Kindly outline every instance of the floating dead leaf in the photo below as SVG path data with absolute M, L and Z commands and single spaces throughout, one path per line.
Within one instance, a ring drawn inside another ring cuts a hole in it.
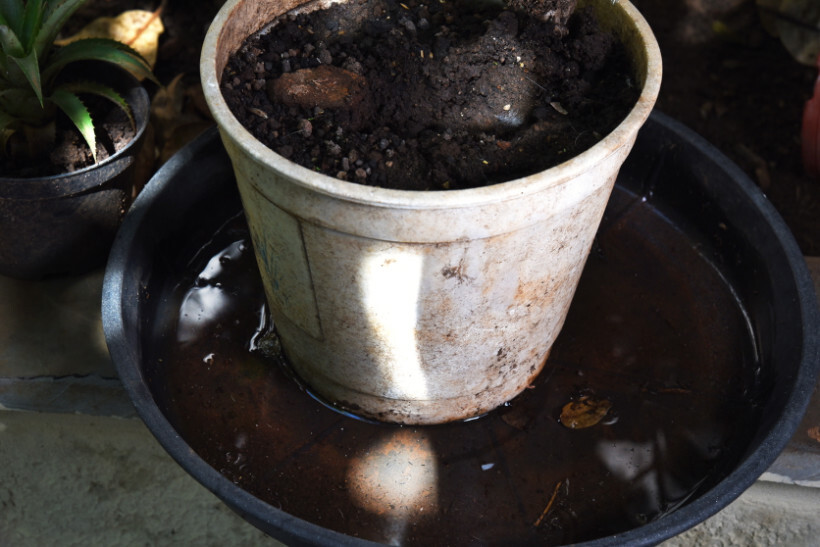
M 560 416 L 561 423 L 566 427 L 572 429 L 579 429 L 591 427 L 599 423 L 609 411 L 612 405 L 610 401 L 606 399 L 587 396 L 582 396 L 577 401 L 573 401 L 565 405 L 562 409 Z
M 284 74 L 278 78 L 268 82 L 268 94 L 271 101 L 293 106 L 332 108 L 340 108 L 353 106 L 361 101 L 364 95 L 366 79 L 362 76 L 342 68 L 329 65 L 320 65 L 314 68 L 307 68 Z
M 101 17 L 93 21 L 73 36 L 54 42 L 58 45 L 64 45 L 81 39 L 94 38 L 107 38 L 115 40 L 130 46 L 143 56 L 153 69 L 156 62 L 159 37 L 164 31 L 164 26 L 159 15 L 159 10 L 153 12 L 142 10 L 129 10 L 115 17 Z
M 820 443 L 820 426 L 816 426 L 811 428 L 807 431 L 808 436 L 819 443 Z

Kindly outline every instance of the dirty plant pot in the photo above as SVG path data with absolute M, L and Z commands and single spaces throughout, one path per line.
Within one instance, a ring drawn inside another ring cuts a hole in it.
M 140 155 L 148 122 L 150 102 L 147 92 L 133 77 L 122 76 L 128 82 L 128 90 L 122 95 L 131 107 L 136 125 L 136 134 L 127 146 L 109 158 L 94 165 L 69 173 L 44 177 L 20 178 L 0 177 L 0 274 L 23 279 L 38 279 L 50 276 L 84 273 L 104 264 L 118 228 L 135 195 L 149 174 L 140 168 Z
M 228 59 L 248 37 L 276 17 L 302 4 L 297 0 L 230 0 L 222 8 L 205 37 L 200 67 L 205 95 L 233 166 L 276 330 L 291 367 L 316 394 L 334 404 L 368 418 L 407 424 L 441 423 L 480 415 L 515 397 L 538 375 L 561 328 L 620 166 L 654 105 L 661 81 L 661 58 L 655 38 L 639 13 L 627 1 L 593 0 L 578 3 L 595 7 L 601 22 L 619 35 L 634 62 L 634 80 L 640 84 L 641 96 L 622 123 L 590 149 L 551 169 L 523 178 L 481 188 L 431 192 L 400 191 L 358 185 L 318 174 L 287 160 L 256 140 L 233 116 L 220 92 L 219 80 Z M 310 2 L 304 10 L 322 7 Z

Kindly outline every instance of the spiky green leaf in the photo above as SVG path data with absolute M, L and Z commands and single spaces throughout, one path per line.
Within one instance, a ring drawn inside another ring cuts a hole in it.
M 42 82 L 39 63 L 36 55 L 36 51 L 32 50 L 25 57 L 10 57 L 21 71 L 26 80 L 29 84 L 42 106 L 43 102 Z
M 15 117 L 33 124 L 39 124 L 47 114 L 46 110 L 40 104 L 30 90 L 17 88 L 0 88 L 0 109 L 8 113 L 13 112 Z
M 17 33 L 13 27 L 13 22 L 6 19 L 0 14 L 0 49 L 5 55 L 22 57 L 25 53 L 25 50 L 21 41 Z
M 138 78 L 146 78 L 152 81 L 157 82 L 147 61 L 138 53 L 128 46 L 117 41 L 104 38 L 92 38 L 75 41 L 57 49 L 52 55 L 43 71 L 43 81 L 50 82 L 68 64 L 79 61 L 102 61 L 111 63 L 130 72 Z
M 18 35 L 24 47 L 27 51 L 31 49 L 42 25 L 42 21 L 44 6 L 42 2 L 29 0 L 26 5 Z
M 44 59 L 47 55 L 62 28 L 70 17 L 86 0 L 52 0 L 47 3 L 43 15 L 41 29 L 37 37 L 34 42 L 34 48 L 37 52 L 39 58 Z
M 92 94 L 106 99 L 110 101 L 122 110 L 126 114 L 133 129 L 136 130 L 136 124 L 130 107 L 125 99 L 111 87 L 96 82 L 88 81 L 82 81 L 63 85 L 60 88 L 75 94 Z
M 96 145 L 96 140 L 93 122 L 90 113 L 77 95 L 61 88 L 57 88 L 49 98 L 56 105 L 65 113 L 80 132 L 91 150 L 95 163 L 97 162 Z
M 21 25 L 23 18 L 24 8 L 22 0 L 0 0 L 0 18 L 4 19 L 19 37 L 21 34 Z M 42 0 L 31 0 L 27 3 L 36 4 L 42 4 Z

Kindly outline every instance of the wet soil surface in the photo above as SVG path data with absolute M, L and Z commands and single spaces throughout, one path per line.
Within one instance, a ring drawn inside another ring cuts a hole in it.
M 251 40 L 229 61 L 222 78 L 222 92 L 235 115 L 260 141 L 300 165 L 340 179 L 384 187 L 414 190 L 444 189 L 482 186 L 532 174 L 557 164 L 590 147 L 623 119 L 638 97 L 623 50 L 611 35 L 600 31 L 592 12 L 580 10 L 564 25 L 562 21 L 544 20 L 491 3 L 481 4 L 459 0 L 440 3 L 357 1 L 313 13 L 281 17 L 271 30 Z

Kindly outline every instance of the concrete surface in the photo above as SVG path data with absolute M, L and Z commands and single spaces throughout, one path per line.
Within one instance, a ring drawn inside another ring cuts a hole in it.
M 85 415 L 0 411 L 0 545 L 7 547 L 118 546 L 274 546 L 279 545 L 240 518 L 178 466 L 167 454 L 139 420 Z
M 758 546 L 797 547 L 817 547 L 820 543 L 820 489 L 758 481 L 737 500 L 715 516 L 673 539 L 663 543 L 663 547 L 742 547 Z
M 99 307 L 103 273 L 99 271 L 82 277 L 42 282 L 22 282 L 0 277 L 0 518 L 0 547 L 125 546 L 281 546 L 245 522 L 179 467 L 162 448 L 135 414 L 104 348 Z M 820 390 L 816 390 L 811 407 L 791 444 L 765 475 L 735 502 L 694 529 L 664 543 L 664 547 L 702 546 L 820 546 Z M 820 258 L 808 258 L 809 263 L 820 287 Z

